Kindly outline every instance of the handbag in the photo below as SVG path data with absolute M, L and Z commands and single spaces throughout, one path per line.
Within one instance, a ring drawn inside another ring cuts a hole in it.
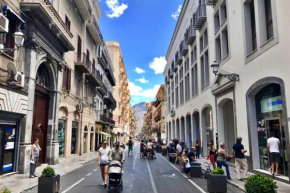
M 31 157 L 30 162 L 30 164 L 35 164 L 34 158 L 33 160 Z

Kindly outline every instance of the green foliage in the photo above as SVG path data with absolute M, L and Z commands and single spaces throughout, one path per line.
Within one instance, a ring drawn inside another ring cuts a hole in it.
M 54 169 L 48 166 L 47 167 L 43 169 L 41 177 L 51 177 L 55 176 L 55 172 Z
M 1 189 L 0 192 L 1 193 L 11 193 L 11 191 L 7 188 L 5 187 Z
M 211 171 L 213 172 L 210 173 L 215 174 L 224 174 L 224 170 L 220 168 L 217 168 Z
M 246 179 L 245 186 L 246 192 L 249 193 L 259 193 L 257 192 L 266 193 L 276 193 L 277 191 L 277 187 L 276 182 L 269 178 L 264 175 L 260 174 L 256 174 Z
M 166 150 L 167 152 L 167 148 L 166 147 L 162 147 L 162 150 L 165 151 Z

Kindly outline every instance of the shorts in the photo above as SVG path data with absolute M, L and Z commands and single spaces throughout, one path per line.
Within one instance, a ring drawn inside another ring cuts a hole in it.
M 110 163 L 108 162 L 104 162 L 102 163 L 101 161 L 100 166 L 109 166 Z
M 128 150 L 131 151 L 133 151 L 133 146 L 128 146 Z
M 190 168 L 184 168 L 184 172 L 186 173 L 190 173 Z
M 146 151 L 144 149 L 140 149 L 140 152 L 143 153 Z
M 280 153 L 274 152 L 272 153 L 270 153 L 271 163 L 280 163 Z
M 215 162 L 215 154 L 210 154 L 209 157 L 211 163 L 214 164 Z

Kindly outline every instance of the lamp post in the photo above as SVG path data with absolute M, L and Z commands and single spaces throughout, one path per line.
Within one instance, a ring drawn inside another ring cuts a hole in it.
M 217 76 L 222 76 L 228 78 L 229 80 L 234 82 L 239 81 L 239 75 L 235 73 L 228 73 L 226 74 L 219 72 L 219 68 L 220 64 L 215 61 L 214 62 L 211 66 L 213 73 Z

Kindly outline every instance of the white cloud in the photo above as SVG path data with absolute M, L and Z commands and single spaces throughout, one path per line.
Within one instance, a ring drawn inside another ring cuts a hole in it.
M 138 73 L 139 74 L 145 73 L 146 72 L 142 69 L 138 67 L 136 67 L 134 71 Z
M 161 85 L 155 85 L 154 88 L 145 90 L 141 87 L 136 85 L 132 82 L 128 81 L 129 83 L 129 87 L 131 96 L 138 96 L 148 98 L 155 98 L 156 95 L 160 86 Z
M 158 74 L 163 73 L 164 69 L 166 65 L 166 61 L 165 57 L 156 57 L 152 60 L 154 61 L 150 63 L 149 66 L 149 67 L 155 71 L 155 74 Z
M 115 17 L 117 18 L 121 16 L 128 7 L 128 5 L 123 3 L 120 3 L 119 0 L 106 0 L 106 3 L 108 7 L 111 10 L 105 14 L 110 18 L 114 18 Z
M 149 82 L 149 80 L 147 80 L 143 77 L 144 78 L 135 79 L 135 81 L 137 81 L 141 83 L 145 83 L 144 84 Z
M 137 97 L 132 98 L 136 101 L 139 101 L 139 98 Z
M 177 11 L 175 12 L 171 15 L 173 18 L 173 19 L 178 20 L 178 18 L 180 14 L 182 7 L 182 5 L 179 5 Z

